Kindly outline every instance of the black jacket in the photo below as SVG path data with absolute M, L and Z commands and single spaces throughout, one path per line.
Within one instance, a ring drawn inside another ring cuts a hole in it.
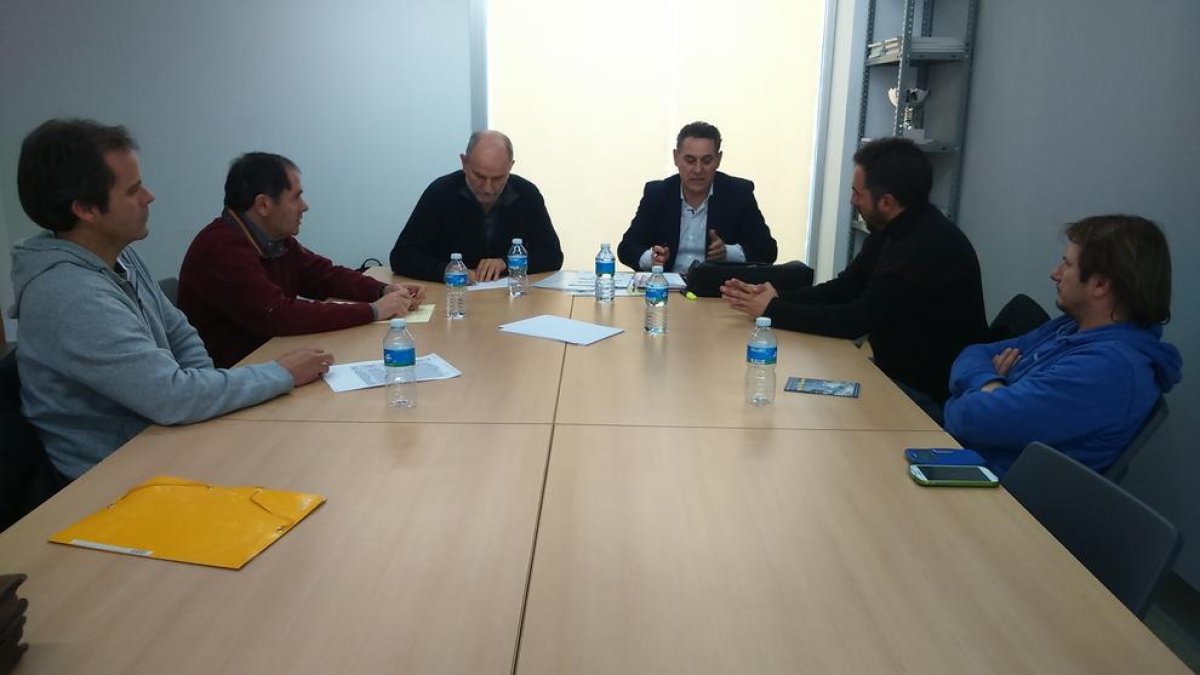
M 965 346 L 985 340 L 986 325 L 979 264 L 974 249 L 964 234 L 932 205 L 906 209 L 882 230 L 868 235 L 859 254 L 837 278 L 811 288 L 794 290 L 778 289 L 781 295 L 768 305 L 766 312 L 775 327 L 835 337 L 854 338 L 869 334 L 876 365 L 889 376 L 931 396 L 940 403 L 947 399 L 950 365 Z
M 528 252 L 529 274 L 560 269 L 563 259 L 560 243 L 546 209 L 544 199 L 534 184 L 516 175 L 510 175 L 507 185 L 494 209 L 498 219 L 496 236 L 491 248 L 487 244 L 484 225 L 485 213 L 468 189 L 463 171 L 460 170 L 434 180 L 421 196 L 390 254 L 390 263 L 394 273 L 411 278 L 441 282 L 451 253 L 460 252 L 467 267 L 473 270 L 483 258 L 506 258 L 513 237 L 521 237 Z
M 725 243 L 742 245 L 747 262 L 774 263 L 778 254 L 777 243 L 772 237 L 753 194 L 754 184 L 750 181 L 718 172 L 714 176 L 713 191 L 709 201 L 708 228 L 716 230 Z M 664 245 L 670 248 L 670 255 L 664 268 L 669 271 L 674 264 L 679 246 L 682 206 L 679 174 L 663 180 L 648 182 L 634 218 L 618 247 L 618 257 L 622 263 L 636 270 L 641 255 L 653 245 Z

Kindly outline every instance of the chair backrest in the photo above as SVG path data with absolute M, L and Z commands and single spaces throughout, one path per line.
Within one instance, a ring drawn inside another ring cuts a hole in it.
M 15 351 L 0 359 L 0 445 L 0 532 L 31 511 L 62 488 L 67 482 L 52 465 L 44 450 L 36 431 L 20 411 L 20 387 Z
M 1111 481 L 1071 458 L 1041 443 L 1035 442 L 1028 445 L 1002 479 L 1002 485 L 1124 604 L 1140 618 L 1144 616 L 1158 583 L 1177 555 L 1181 539 L 1176 527 L 1143 502 Z
M 1169 411 L 1165 398 L 1160 395 L 1142 427 L 1114 462 L 1103 474 L 1113 482 L 1119 482 L 1127 472 L 1131 462 L 1142 450 L 1168 417 Z
M 163 293 L 173 305 L 178 306 L 178 289 L 179 283 L 178 278 L 174 277 L 159 279 L 158 283 Z
M 989 326 L 988 337 L 990 342 L 1005 340 L 1023 335 L 1037 328 L 1050 319 L 1049 315 L 1035 300 L 1024 294 L 1016 294 L 1001 310 Z

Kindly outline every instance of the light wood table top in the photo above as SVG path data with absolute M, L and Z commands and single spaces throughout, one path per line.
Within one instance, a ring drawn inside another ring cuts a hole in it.
M 519 654 L 517 673 L 653 673 L 1008 672 L 1085 673 L 1186 672 L 1183 664 L 1002 489 L 922 488 L 905 476 L 904 446 L 951 444 L 943 433 L 650 428 L 556 425 Z
M 513 300 L 502 290 L 469 293 L 467 320 L 452 323 L 438 310 L 430 323 L 411 326 L 420 353 L 437 352 L 464 373 L 454 380 L 421 384 L 416 410 L 391 410 L 380 389 L 334 394 L 322 382 L 204 425 L 147 430 L 0 537 L 0 570 L 29 572 L 28 651 L 18 672 L 23 673 L 189 673 L 594 672 L 1183 672 L 1184 666 L 1003 490 L 920 488 L 905 476 L 904 447 L 954 444 L 849 342 L 781 331 L 776 404 L 759 410 L 742 403 L 744 352 L 751 321 L 716 301 L 671 296 L 668 335 L 658 340 L 642 334 L 643 300 L 618 298 L 611 306 L 539 289 Z M 330 501 L 239 572 L 134 558 L 48 544 L 48 536 L 117 498 L 129 487 L 163 473 L 229 485 L 255 484 L 322 494 Z M 622 327 L 627 332 L 584 348 L 498 332 L 500 323 L 547 313 Z M 278 338 L 246 359 L 255 363 L 302 345 L 326 346 L 343 362 L 378 359 L 386 326 L 375 324 L 327 334 Z M 846 399 L 781 392 L 788 375 L 860 381 L 860 399 Z M 429 299 L 444 308 L 444 288 L 427 284 Z
M 776 403 L 760 408 L 744 404 L 745 349 L 753 324 L 749 317 L 731 310 L 719 299 L 688 300 L 674 292 L 668 303 L 668 330 L 665 336 L 649 337 L 643 331 L 644 301 L 640 298 L 617 298 L 610 306 L 601 305 L 588 298 L 576 298 L 571 318 L 624 328 L 626 332 L 586 347 L 567 346 L 558 412 L 557 423 L 637 425 L 653 426 L 824 429 L 934 430 L 938 427 L 849 341 L 777 330 L 779 344 Z M 782 390 L 788 376 L 860 381 L 861 387 L 858 399 L 789 393 Z
M 336 394 L 323 382 L 315 382 L 276 399 L 228 415 L 229 419 L 284 421 L 327 421 L 552 423 L 564 354 L 564 344 L 503 333 L 498 330 L 500 324 L 542 314 L 570 315 L 571 298 L 565 294 L 538 289 L 521 298 L 510 298 L 505 290 L 469 291 L 467 318 L 453 321 L 444 317 L 445 291 L 441 285 L 427 286 L 427 301 L 437 305 L 431 322 L 409 325 L 419 355 L 437 353 L 463 373 L 459 378 L 417 384 L 418 406 L 402 410 L 388 407 L 383 390 L 376 388 Z M 247 357 L 242 363 L 258 363 L 272 360 L 284 352 L 304 346 L 317 346 L 329 350 L 341 364 L 382 358 L 382 342 L 389 329 L 384 321 L 349 329 L 319 334 L 275 338 Z M 520 387 L 520 396 L 508 396 L 513 387 Z
M 26 571 L 30 576 L 19 592 L 30 599 L 25 637 L 30 646 L 17 673 L 169 673 L 173 675 L 224 673 L 508 673 L 513 664 L 550 436 L 549 425 L 335 424 L 217 421 L 174 429 L 151 428 L 28 517 L 0 535 L 0 570 Z M 53 533 L 121 496 L 129 487 L 158 474 L 176 475 L 226 485 L 261 485 L 323 494 L 329 501 L 238 572 L 47 544 Z

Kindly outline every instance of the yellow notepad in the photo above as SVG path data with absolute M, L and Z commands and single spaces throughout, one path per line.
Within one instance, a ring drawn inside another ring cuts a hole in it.
M 114 503 L 52 536 L 51 542 L 146 557 L 235 569 L 239 569 L 288 531 L 326 500 L 320 495 L 274 490 L 250 486 L 228 488 L 172 476 L 157 476 L 135 487 Z

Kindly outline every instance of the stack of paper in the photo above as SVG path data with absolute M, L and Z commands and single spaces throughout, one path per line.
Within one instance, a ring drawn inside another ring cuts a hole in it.
M 965 51 L 965 45 L 961 39 L 949 37 L 934 37 L 912 36 L 910 44 L 910 52 L 935 53 L 953 54 Z M 868 58 L 872 59 L 887 56 L 899 56 L 901 52 L 903 43 L 901 37 L 893 37 L 882 41 L 871 43 L 868 47 Z
M 632 275 L 632 279 L 629 285 L 631 291 L 643 294 L 652 274 L 649 272 L 638 272 Z M 681 274 L 672 272 L 663 273 L 668 283 L 669 289 L 676 290 L 686 288 L 686 283 Z
M 335 393 L 382 386 L 386 383 L 386 370 L 381 360 L 332 365 L 323 378 Z M 417 382 L 449 379 L 460 376 L 462 373 L 437 354 L 432 353 L 417 357 L 415 366 L 416 370 Z
M 509 285 L 509 279 L 506 277 L 498 279 L 484 282 L 476 282 L 467 286 L 467 291 L 477 291 L 501 289 L 507 290 Z
M 594 294 L 596 278 L 594 272 L 586 271 L 560 271 L 534 284 L 536 288 L 564 291 L 573 295 L 589 296 Z M 633 277 L 633 272 L 617 272 L 614 276 L 614 297 L 621 297 L 630 295 L 628 288 Z

